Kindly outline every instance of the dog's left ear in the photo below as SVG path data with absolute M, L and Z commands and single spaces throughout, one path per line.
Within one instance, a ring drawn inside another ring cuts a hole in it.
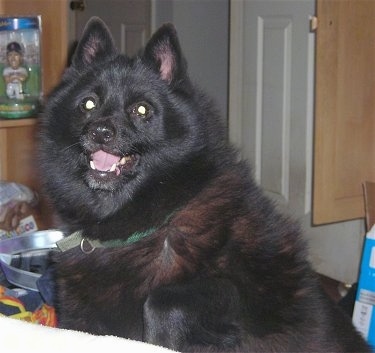
M 85 26 L 82 36 L 72 57 L 72 66 L 79 70 L 82 70 L 86 67 L 94 63 L 98 63 L 102 62 L 111 56 L 117 53 L 111 33 L 104 22 L 99 17 L 92 17 Z
M 186 76 L 187 65 L 184 57 L 183 57 L 175 27 L 171 24 L 165 24 L 154 34 L 145 47 L 144 56 L 146 62 L 159 72 L 162 79 L 166 81 L 170 84 L 178 81 Z

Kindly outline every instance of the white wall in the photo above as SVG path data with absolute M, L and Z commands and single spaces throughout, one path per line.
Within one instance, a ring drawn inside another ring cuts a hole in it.
M 152 32 L 164 22 L 171 22 L 176 26 L 183 51 L 188 62 L 190 75 L 193 81 L 197 83 L 201 88 L 214 98 L 222 114 L 224 121 L 227 122 L 228 90 L 228 75 L 229 65 L 228 58 L 229 36 L 229 0 L 152 0 L 153 9 Z

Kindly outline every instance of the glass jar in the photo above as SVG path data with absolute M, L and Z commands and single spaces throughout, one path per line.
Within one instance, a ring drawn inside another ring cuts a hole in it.
M 1 74 L 0 83 L 0 118 L 6 118 L 10 119 L 23 118 L 33 116 L 37 113 L 42 95 L 41 80 L 41 16 L 12 17 L 0 16 L 0 70 Z

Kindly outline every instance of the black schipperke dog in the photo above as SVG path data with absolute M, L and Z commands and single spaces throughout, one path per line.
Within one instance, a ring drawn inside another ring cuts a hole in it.
M 355 352 L 371 351 L 345 316 L 331 305 L 319 289 L 318 281 L 307 259 L 306 249 L 298 226 L 288 218 L 278 213 L 253 180 L 249 169 L 226 140 L 226 133 L 210 100 L 194 87 L 187 74 L 187 68 L 174 27 L 166 24 L 154 34 L 140 55 L 130 58 L 120 54 L 115 48 L 109 31 L 100 19 L 94 18 L 88 23 L 72 59 L 72 64 L 63 75 L 62 81 L 51 94 L 41 118 L 40 157 L 46 190 L 52 199 L 59 215 L 72 234 L 59 244 L 61 251 L 53 255 L 53 270 L 59 326 L 104 335 L 116 335 L 184 351 L 223 352 Z

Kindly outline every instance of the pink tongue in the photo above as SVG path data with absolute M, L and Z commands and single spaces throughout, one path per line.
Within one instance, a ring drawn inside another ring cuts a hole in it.
M 116 156 L 106 152 L 99 150 L 91 155 L 92 160 L 94 163 L 96 169 L 102 171 L 107 171 L 111 169 L 112 165 L 118 162 L 120 158 L 119 156 Z

